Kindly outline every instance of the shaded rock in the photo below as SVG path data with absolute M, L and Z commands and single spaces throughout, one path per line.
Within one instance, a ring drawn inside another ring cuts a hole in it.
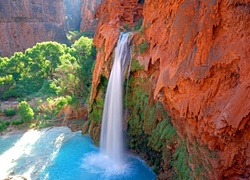
M 70 131 L 75 132 L 80 130 L 80 126 L 78 124 L 72 123 L 73 124 L 69 124 L 68 127 L 72 130 Z
M 68 105 L 64 106 L 63 106 L 59 113 L 58 112 L 57 117 L 61 117 L 64 121 L 68 120 L 72 120 L 77 119 L 86 120 L 87 118 L 88 111 L 87 110 L 86 106 L 84 106 L 76 107 L 78 108 Z
M 1 32 L 0 37 L 1 41 L 0 46 L 0 56 L 11 56 L 14 52 L 21 51 L 23 52 L 26 49 L 33 46 L 38 42 L 52 40 L 60 42 L 66 42 L 67 39 L 64 30 L 64 25 L 63 0 L 54 1 L 52 2 L 48 0 L 42 1 L 43 2 L 37 1 L 34 2 L 30 1 L 18 0 L 20 1 L 0 1 L 0 30 Z
M 95 32 L 97 24 L 97 19 L 95 17 L 95 13 L 98 6 L 100 4 L 101 0 L 82 0 L 81 13 L 81 18 L 80 31 L 93 32 Z
M 87 134 L 88 133 L 89 125 L 90 124 L 89 121 L 86 121 L 82 127 L 81 133 L 83 134 Z

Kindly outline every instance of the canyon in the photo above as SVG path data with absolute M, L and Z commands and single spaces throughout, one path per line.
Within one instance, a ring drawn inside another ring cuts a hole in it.
M 15 0 L 11 1 L 0 1 L 0 40 L 1 38 L 0 47 L 0 56 L 12 56 L 14 52 L 22 51 L 23 52 L 28 48 L 30 48 L 39 42 L 48 41 L 56 41 L 62 43 L 69 43 L 66 36 L 69 31 L 78 31 L 83 30 L 91 32 L 94 32 L 96 25 L 96 20 L 93 18 L 99 1 L 83 0 L 60 0 L 51 2 L 50 0 L 38 1 Z
M 186 148 L 190 158 L 187 161 L 192 176 L 196 179 L 248 179 L 250 175 L 250 146 L 249 142 L 250 134 L 250 67 L 249 63 L 250 48 L 249 44 L 250 40 L 250 2 L 242 0 L 217 0 L 213 1 L 179 0 L 159 1 L 147 0 L 143 1 L 131 0 L 106 0 L 101 3 L 96 13 L 99 22 L 95 36 L 94 42 L 98 51 L 93 77 L 92 88 L 90 100 L 92 107 L 96 108 L 95 104 L 100 96 L 100 89 L 103 77 L 108 78 L 112 61 L 113 51 L 121 31 L 132 30 L 143 19 L 141 28 L 134 32 L 133 53 L 133 59 L 137 60 L 143 69 L 131 73 L 133 77 L 145 78 L 144 84 L 148 84 L 147 89 L 149 93 L 149 103 L 160 102 L 169 116 L 174 127 L 180 139 L 170 145 L 166 145 L 160 152 L 168 151 L 172 152 L 182 145 Z M 169 160 L 162 156 L 159 178 L 168 179 L 165 172 L 180 173 L 180 171 L 168 168 Z M 150 138 L 155 130 L 145 131 L 150 127 L 144 126 L 143 132 Z M 90 132 L 94 135 L 98 134 L 99 128 L 92 127 L 96 125 L 90 126 Z M 159 116 L 152 126 L 155 127 L 163 121 Z M 172 158 L 179 158 L 172 153 Z M 142 85 L 137 83 L 138 87 Z
M 97 51 L 97 55 L 92 80 L 92 87 L 90 96 L 89 119 L 84 126 L 84 132 L 91 135 L 97 145 L 99 142 L 104 95 L 113 62 L 114 50 L 121 32 L 132 31 L 134 35 L 132 44 L 133 50 L 130 76 L 126 79 L 127 86 L 125 96 L 125 116 L 123 127 L 130 151 L 138 154 L 145 159 L 158 175 L 158 179 L 216 179 L 221 180 L 250 179 L 250 173 L 250 67 L 249 63 L 250 51 L 250 0 L 170 0 L 166 1 L 142 0 L 95 0 L 63 0 L 51 1 L 47 0 L 39 1 L 15 0 L 11 1 L 0 1 L 0 56 L 10 56 L 17 51 L 24 51 L 39 42 L 46 41 L 55 41 L 67 43 L 66 32 L 77 30 L 95 33 L 94 43 Z M 87 112 L 84 108 L 84 119 Z
M 23 1 L 0 1 L 0 27 L 1 35 L 0 34 L 1 43 L 0 44 L 1 56 L 8 56 L 13 55 L 14 52 L 19 51 L 23 51 L 28 48 L 33 46 L 38 42 L 53 40 L 61 42 L 66 42 L 66 38 L 63 27 L 63 1 L 52 1 L 54 2 L 46 1 Z

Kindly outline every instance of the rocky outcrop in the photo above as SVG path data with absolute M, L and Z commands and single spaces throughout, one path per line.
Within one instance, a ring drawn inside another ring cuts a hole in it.
M 50 40 L 54 40 L 60 42 L 65 42 L 66 38 L 63 25 L 64 20 L 63 13 L 63 0 L 53 1 L 46 0 L 44 1 L 36 1 L 15 0 L 11 1 L 0 1 L 0 40 L 1 38 L 0 47 L 0 56 L 8 56 L 12 55 L 15 51 L 23 51 L 39 42 Z
M 250 146 L 249 142 L 250 118 L 250 68 L 249 61 L 250 49 L 249 45 L 250 39 L 250 2 L 243 0 L 218 0 L 212 1 L 180 0 L 160 1 L 146 0 L 143 5 L 143 24 L 140 30 L 134 34 L 134 58 L 138 59 L 147 74 L 155 73 L 151 76 L 146 76 L 149 81 L 155 82 L 153 89 L 154 99 L 161 102 L 167 112 L 172 118 L 172 122 L 178 134 L 185 143 L 189 156 L 188 163 L 194 177 L 201 178 L 201 174 L 211 179 L 246 179 L 250 177 Z M 130 27 L 134 25 L 141 16 L 142 1 L 108 0 L 102 2 L 97 14 L 99 22 L 94 42 L 98 51 L 96 65 L 94 71 L 91 98 L 92 103 L 98 93 L 97 89 L 101 75 L 108 77 L 110 68 L 112 54 L 120 32 L 126 24 Z M 171 149 L 174 147 L 165 147 L 165 149 Z
M 80 31 L 91 32 L 95 32 L 97 24 L 97 19 L 95 17 L 95 13 L 98 6 L 101 2 L 101 0 L 83 0 L 83 2 L 81 8 L 81 15 L 82 19 L 80 27 Z
M 109 60 L 112 54 L 120 33 L 120 29 L 123 29 L 125 25 L 132 26 L 142 17 L 142 4 L 139 4 L 137 0 L 132 0 L 112 1 L 104 0 L 97 10 L 96 15 L 99 20 L 99 23 L 97 27 L 97 31 L 95 35 L 94 41 L 97 51 L 97 56 L 96 65 L 93 73 L 92 86 L 90 101 L 92 102 L 96 95 L 96 88 L 100 81 L 100 77 L 103 72 L 107 77 L 110 69 L 105 68 L 110 64 Z M 106 62 L 106 66 L 104 65 Z

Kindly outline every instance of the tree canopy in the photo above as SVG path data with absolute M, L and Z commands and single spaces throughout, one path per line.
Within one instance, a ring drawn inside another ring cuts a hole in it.
M 21 97 L 39 92 L 44 93 L 48 93 L 66 95 L 74 95 L 86 98 L 86 96 L 89 92 L 90 88 L 92 73 L 92 68 L 95 58 L 95 49 L 92 42 L 92 39 L 85 37 L 81 37 L 71 47 L 67 47 L 66 45 L 51 41 L 38 43 L 33 47 L 28 49 L 23 53 L 21 52 L 17 52 L 9 58 L 5 57 L 0 57 L 0 98 L 4 99 Z

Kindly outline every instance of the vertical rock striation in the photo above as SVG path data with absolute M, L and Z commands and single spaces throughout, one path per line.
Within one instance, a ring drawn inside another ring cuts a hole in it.
M 46 0 L 42 1 L 37 1 L 15 0 L 0 0 L 0 40 L 1 38 L 0 46 L 0 50 L 1 56 L 8 56 L 12 55 L 15 51 L 24 51 L 26 48 L 31 47 L 36 43 L 41 41 L 54 40 L 60 42 L 65 42 L 66 38 L 63 25 L 64 21 L 63 16 L 63 0 L 53 1 Z
M 95 17 L 95 13 L 98 6 L 101 2 L 101 0 L 82 0 L 83 2 L 81 8 L 81 15 L 82 19 L 80 27 L 81 32 L 82 31 L 91 32 L 95 32 L 97 24 L 97 21 Z
M 142 17 L 142 4 L 138 4 L 138 0 L 130 0 L 114 1 L 104 0 L 99 7 L 96 12 L 96 16 L 99 20 L 99 24 L 98 24 L 94 40 L 94 43 L 98 52 L 97 55 L 96 65 L 93 73 L 92 86 L 90 101 L 92 102 L 96 95 L 96 89 L 100 81 L 100 77 L 103 72 L 107 77 L 110 69 L 107 69 L 104 65 L 106 61 L 106 65 L 107 64 L 112 54 L 117 41 L 120 34 L 119 28 L 123 28 L 124 25 L 132 26 L 138 19 Z
M 82 21 L 81 14 L 81 8 L 83 4 L 83 0 L 63 0 L 64 4 L 64 24 L 65 28 L 64 28 L 66 32 L 71 31 L 79 31 L 80 29 L 81 19 Z
M 239 178 L 246 179 L 250 177 L 250 100 L 250 66 L 249 62 L 250 52 L 250 2 L 246 0 L 216 0 L 212 1 L 182 0 L 156 1 L 152 0 L 138 1 L 132 0 L 126 1 L 104 0 L 98 10 L 97 15 L 99 22 L 94 41 L 98 51 L 96 66 L 94 70 L 91 98 L 92 103 L 96 95 L 101 75 L 109 76 L 109 61 L 116 43 L 121 27 L 127 24 L 132 27 L 140 17 L 143 9 L 143 26 L 135 36 L 135 50 L 134 57 L 143 65 L 146 72 L 152 72 L 152 66 L 157 73 L 153 78 L 156 82 L 154 89 L 154 98 L 163 103 L 165 109 L 172 118 L 172 122 L 176 129 L 178 134 L 186 143 L 189 155 L 199 152 L 198 160 L 189 161 L 189 165 L 193 172 L 199 171 L 195 167 L 198 163 L 207 173 L 208 179 L 232 179 Z M 207 147 L 214 155 L 206 154 L 202 147 Z

